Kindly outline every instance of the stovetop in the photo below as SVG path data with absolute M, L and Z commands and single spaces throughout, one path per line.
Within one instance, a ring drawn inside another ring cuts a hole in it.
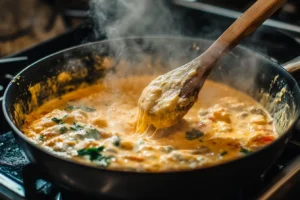
M 0 60 L 1 73 L 0 76 L 0 97 L 2 96 L 5 88 L 14 75 L 26 66 L 43 57 L 62 49 L 88 42 L 105 39 L 105 35 L 100 35 L 93 30 L 93 24 L 87 20 L 84 24 L 57 37 L 37 45 L 33 47 L 6 57 L 6 60 Z M 215 39 L 233 22 L 234 17 L 211 12 L 212 4 L 206 4 L 207 1 L 186 1 L 174 0 L 172 6 L 172 14 L 176 15 L 180 12 L 181 20 L 185 22 L 179 32 L 158 31 L 152 34 L 166 35 L 175 34 L 194 37 L 203 37 L 209 39 Z M 17 145 L 10 128 L 4 119 L 3 113 L 0 111 L 0 199 L 25 199 L 22 175 L 23 168 L 30 163 L 25 157 Z M 268 23 L 263 26 L 253 35 L 241 44 L 254 50 L 268 55 L 280 63 L 284 63 L 300 55 L 300 23 L 294 22 L 288 26 L 296 29 L 291 30 L 287 29 L 285 25 L 283 28 L 274 28 L 273 20 L 270 26 Z M 250 196 L 254 197 L 262 193 L 268 184 L 281 172 L 288 167 L 291 162 L 300 155 L 300 134 L 295 132 L 293 139 L 289 143 L 283 154 L 275 165 L 269 169 L 267 173 L 262 176 L 256 186 L 250 192 L 245 194 L 243 200 Z M 50 183 L 40 180 L 36 186 L 45 199 L 74 199 L 74 194 L 78 200 L 79 194 L 67 192 L 57 188 Z M 298 189 L 290 190 L 288 199 L 291 199 L 296 193 L 299 197 Z

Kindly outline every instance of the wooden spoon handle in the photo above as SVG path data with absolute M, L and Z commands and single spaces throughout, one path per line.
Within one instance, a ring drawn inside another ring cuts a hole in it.
M 284 4 L 286 0 L 258 0 L 235 21 L 214 43 L 201 55 L 183 67 L 187 67 L 197 70 L 196 76 L 194 76 L 186 81 L 183 85 L 180 94 L 181 97 L 188 97 L 192 96 L 196 97 L 204 82 L 206 78 L 210 72 L 223 55 L 239 44 L 241 40 L 242 40 L 257 29 L 260 25 L 280 8 Z
M 208 53 L 211 55 L 207 57 L 213 56 L 215 59 L 219 59 L 223 54 L 232 49 L 239 44 L 241 40 L 242 40 L 257 29 L 260 25 L 280 8 L 284 4 L 286 0 L 258 0 L 247 10 L 227 29 L 212 45 L 204 54 Z

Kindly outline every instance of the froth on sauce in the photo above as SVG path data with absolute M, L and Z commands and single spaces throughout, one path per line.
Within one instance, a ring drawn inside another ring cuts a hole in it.
M 205 167 L 217 164 L 243 156 L 264 146 L 276 139 L 278 135 L 274 129 L 272 119 L 262 106 L 250 97 L 227 86 L 207 80 L 200 92 L 198 100 L 187 114 L 175 125 L 169 128 L 157 130 L 149 126 L 146 131 L 137 132 L 137 122 L 139 113 L 138 100 L 143 90 L 155 77 L 149 76 L 133 76 L 126 78 L 120 79 L 95 85 L 66 94 L 60 98 L 49 101 L 27 116 L 22 130 L 27 137 L 51 152 L 60 156 L 114 170 L 137 171 L 148 171 L 153 172 L 164 171 L 185 170 Z

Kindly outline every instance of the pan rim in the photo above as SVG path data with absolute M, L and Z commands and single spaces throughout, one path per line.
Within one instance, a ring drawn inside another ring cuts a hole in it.
M 238 162 L 260 153 L 261 152 L 266 150 L 280 141 L 291 129 L 299 118 L 300 113 L 300 109 L 298 108 L 294 118 L 285 132 L 280 135 L 276 140 L 269 144 L 256 151 L 250 153 L 244 156 L 238 157 L 234 159 L 210 166 L 192 169 L 188 169 L 180 171 L 165 171 L 151 172 L 127 171 L 123 170 L 111 169 L 102 168 L 96 165 L 78 162 L 70 158 L 66 158 L 55 154 L 30 140 L 13 122 L 8 115 L 8 111 L 6 107 L 6 98 L 12 85 L 15 81 L 17 77 L 21 76 L 24 72 L 35 66 L 37 64 L 62 53 L 89 46 L 112 42 L 115 41 L 144 39 L 172 39 L 187 40 L 212 42 L 214 41 L 203 38 L 181 36 L 159 35 L 150 36 L 152 35 L 140 37 L 138 36 L 122 37 L 118 38 L 101 40 L 102 41 L 90 42 L 74 46 L 55 52 L 36 61 L 29 65 L 19 72 L 9 84 L 6 88 L 3 96 L 2 105 L 4 116 L 7 122 L 17 136 L 21 138 L 25 142 L 29 145 L 53 158 L 58 159 L 69 164 L 76 165 L 76 167 L 81 167 L 83 168 L 88 167 L 91 169 L 97 170 L 107 173 L 131 174 L 148 175 L 166 175 L 190 173 L 201 171 L 210 170 L 215 170 L 218 168 Z M 295 84 L 296 88 L 296 95 L 300 96 L 300 89 L 298 84 L 294 77 L 282 67 L 268 56 L 254 51 L 239 45 L 234 49 L 239 49 L 243 51 L 243 52 L 247 52 L 267 61 L 272 64 L 272 66 L 282 71 L 285 76 L 285 78 L 289 78 Z

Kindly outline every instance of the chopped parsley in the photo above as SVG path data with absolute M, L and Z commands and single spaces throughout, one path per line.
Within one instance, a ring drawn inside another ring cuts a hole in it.
M 200 139 L 199 142 L 203 143 L 203 140 Z
M 250 153 L 250 150 L 249 150 L 245 148 L 241 147 L 240 152 L 246 154 Z
M 79 106 L 79 110 L 80 109 L 87 112 L 92 112 L 96 111 L 96 109 L 91 107 L 83 106 Z
M 93 112 L 97 109 L 91 107 L 85 106 L 78 106 L 68 105 L 65 109 L 65 110 L 70 111 L 76 109 L 80 109 L 86 112 Z
M 60 119 L 61 118 L 54 117 L 51 119 L 52 121 L 58 124 L 63 124 L 64 122 L 63 121 L 67 116 L 66 114 L 64 117 Z
M 175 149 L 171 146 L 165 146 L 164 148 L 163 146 L 163 151 L 167 153 L 169 153 Z
M 194 129 L 190 130 L 192 131 L 187 131 L 185 137 L 187 140 L 194 140 L 199 138 L 203 136 L 204 134 L 204 133 L 198 130 Z
M 107 167 L 109 165 L 110 161 L 110 157 L 105 156 L 100 153 L 104 150 L 104 146 L 101 146 L 97 148 L 94 147 L 82 149 L 77 151 L 79 156 L 84 156 L 88 155 L 90 160 L 93 161 L 99 161 L 102 166 Z
M 70 111 L 76 108 L 74 107 L 76 106 L 71 105 L 67 105 L 65 108 L 65 110 Z
M 64 126 L 62 126 L 59 130 L 61 134 L 63 134 L 67 132 L 68 130 L 68 128 Z
M 78 131 L 83 129 L 84 127 L 80 125 L 75 122 L 74 122 L 72 126 L 71 125 L 70 130 L 74 131 Z
M 220 155 L 220 156 L 224 156 L 229 153 L 227 151 L 223 151 Z
M 41 134 L 39 138 L 39 140 L 43 142 L 44 140 L 44 134 Z
M 86 134 L 87 138 L 91 138 L 98 139 L 100 138 L 100 133 L 97 129 L 93 128 L 89 128 L 86 130 Z
M 63 120 L 55 117 L 54 116 L 51 120 L 56 123 L 58 124 L 62 124 L 63 122 Z
M 116 146 L 118 146 L 116 147 L 120 146 L 120 137 L 118 136 L 114 136 L 112 139 L 112 143 Z

